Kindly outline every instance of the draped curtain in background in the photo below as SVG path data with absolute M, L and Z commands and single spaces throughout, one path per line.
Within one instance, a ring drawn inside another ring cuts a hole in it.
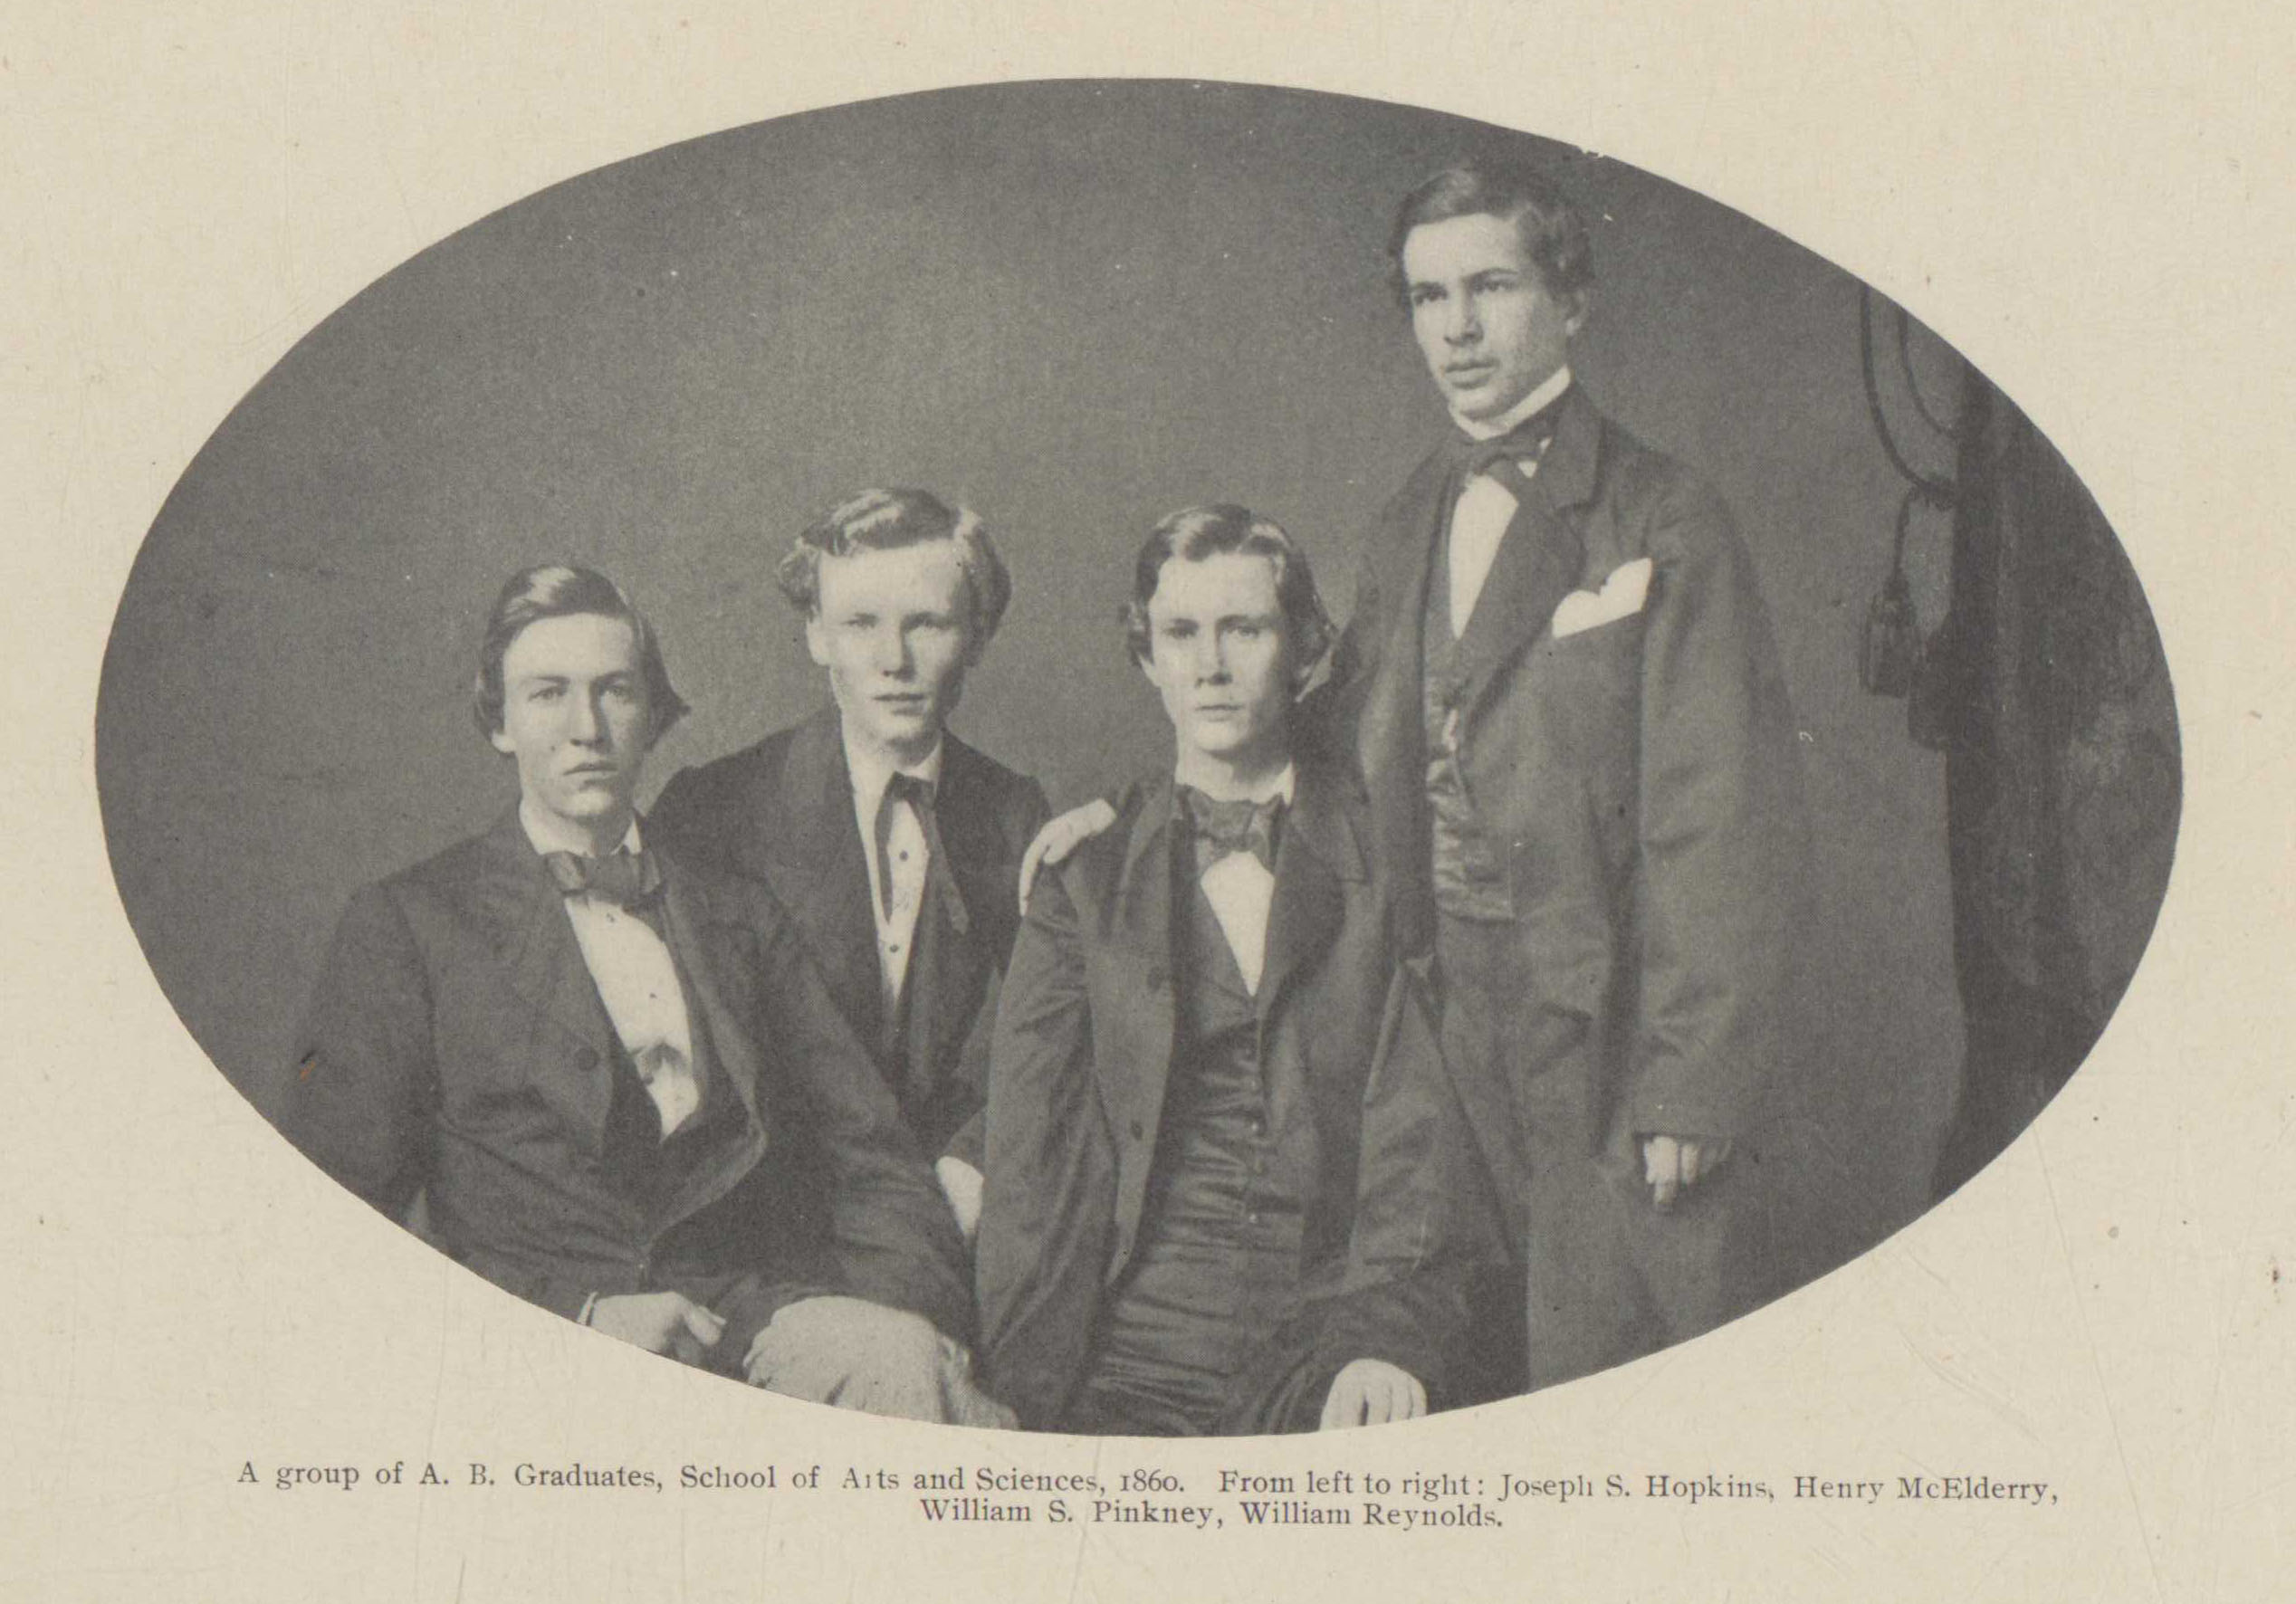
M 2023 414 L 1982 377 L 1971 372 L 1962 420 L 1949 608 L 1927 649 L 1911 710 L 1917 736 L 1947 752 L 1947 815 L 1957 979 L 1966 1017 L 1966 1054 L 1956 1107 L 1933 1177 L 1936 1196 L 1948 1194 L 2004 1149 L 2062 1085 L 2093 1045 L 2134 972 L 2166 889 L 2181 799 L 2179 743 L 2167 666 L 2146 601 L 2119 542 L 2078 478 Z

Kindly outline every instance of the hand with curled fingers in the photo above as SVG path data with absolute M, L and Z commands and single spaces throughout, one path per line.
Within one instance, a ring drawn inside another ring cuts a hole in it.
M 1057 867 L 1086 841 L 1105 831 L 1115 823 L 1115 811 L 1106 799 L 1095 798 L 1048 820 L 1038 832 L 1024 854 L 1019 877 L 1019 907 L 1025 916 L 1035 881 L 1040 869 Z
M 1429 1411 L 1426 1391 L 1420 1380 L 1392 1362 L 1361 1357 L 1346 1364 L 1335 1377 L 1327 1394 L 1318 1427 L 1323 1430 L 1381 1424 L 1424 1417 Z
M 971 1378 L 969 1354 L 919 1314 L 847 1296 L 825 1294 L 784 1307 L 755 1339 L 745 1361 L 745 1374 L 753 1386 L 841 1408 L 931 1422 L 1007 1428 L 1015 1423 L 1012 1414 L 990 1398 Z
M 1727 1139 L 1654 1134 L 1646 1138 L 1642 1146 L 1646 1184 L 1651 1188 L 1654 1206 L 1662 1211 L 1672 1208 L 1679 1193 L 1717 1170 L 1731 1154 L 1732 1143 Z
M 590 1307 L 588 1322 L 591 1327 L 654 1352 L 671 1356 L 686 1364 L 700 1364 L 723 1334 L 723 1318 L 675 1291 L 601 1296 Z
M 935 1164 L 935 1176 L 955 1217 L 964 1241 L 971 1246 L 977 1235 L 985 1179 L 981 1171 L 967 1162 L 952 1155 L 940 1158 Z

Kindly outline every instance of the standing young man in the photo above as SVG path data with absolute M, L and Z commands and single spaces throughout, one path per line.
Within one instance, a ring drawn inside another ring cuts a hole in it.
M 1794 727 L 1765 606 L 1726 509 L 1704 481 L 1604 418 L 1573 379 L 1569 350 L 1588 313 L 1593 271 L 1585 226 L 1573 205 L 1536 169 L 1495 159 L 1439 172 L 1402 202 L 1390 237 L 1391 263 L 1419 350 L 1455 425 L 1372 527 L 1361 554 L 1356 605 L 1339 653 L 1337 713 L 1369 783 L 1381 856 L 1401 874 L 1443 987 L 1445 1049 L 1502 1194 L 1528 1278 L 1528 1385 L 1551 1385 L 1697 1334 L 1768 1295 L 1765 1232 L 1743 1144 L 1755 1130 L 1763 1083 L 1786 1056 L 1779 1019 L 1801 842 Z
M 1038 884 L 1003 988 L 988 1095 L 987 1190 L 977 1254 L 990 1388 L 1031 1427 L 1147 1436 L 1249 1433 L 1388 1422 L 1444 1402 L 1466 1317 L 1463 1291 L 1492 1209 L 1438 1055 L 1427 1000 L 1397 965 L 1387 883 L 1372 871 L 1361 788 L 1344 766 L 1295 760 L 1295 700 L 1332 634 L 1304 557 L 1278 527 L 1238 507 L 1217 505 L 1168 517 L 1140 550 L 1129 616 L 1130 651 L 1162 700 L 1175 736 L 1173 766 L 1121 794 L 1112 824 Z
M 1389 238 L 1390 268 L 1419 349 L 1455 426 L 1377 518 L 1360 552 L 1355 607 L 1338 647 L 1317 730 L 1367 782 L 1379 861 L 1397 879 L 1409 949 L 1431 957 L 1442 999 L 1444 1052 L 1503 1203 L 1528 1299 L 1478 1300 L 1486 1389 L 1550 1386 L 1688 1338 L 1756 1304 L 1775 1291 L 1750 1150 L 1765 1081 L 1791 1055 L 1780 1023 L 1803 839 L 1792 718 L 1763 601 L 1726 509 L 1703 480 L 1604 418 L 1573 379 L 1569 351 L 1588 314 L 1593 270 L 1583 218 L 1537 168 L 1495 158 L 1438 172 L 1403 200 Z M 1024 861 L 1023 886 L 1109 819 L 1095 803 L 1057 819 Z
M 799 923 L 848 1022 L 866 1043 L 969 1236 L 979 1209 L 983 1084 L 995 995 L 1019 923 L 1015 883 L 1020 855 L 1048 810 L 1038 784 L 988 759 L 946 730 L 968 673 L 996 632 L 1011 593 L 1009 574 L 981 520 L 923 491 L 875 489 L 852 496 L 799 534 L 777 569 L 780 588 L 803 621 L 809 654 L 828 676 L 832 704 L 804 722 L 672 780 L 653 810 L 655 834 L 698 858 L 768 884 Z
M 846 1406 L 940 1418 L 948 1347 L 971 1332 L 961 1244 L 894 1108 L 770 898 L 664 853 L 634 808 L 646 755 L 683 711 L 650 625 L 611 581 L 588 568 L 550 566 L 514 575 L 488 616 L 474 694 L 478 725 L 515 769 L 519 799 L 490 830 L 358 893 L 342 919 L 299 1037 L 297 1066 L 276 1117 L 283 1133 L 345 1187 L 397 1219 L 421 1196 L 436 1246 L 515 1295 L 658 1353 Z

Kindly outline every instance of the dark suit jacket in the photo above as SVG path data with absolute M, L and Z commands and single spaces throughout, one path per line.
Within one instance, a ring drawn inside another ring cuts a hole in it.
M 985 1361 L 991 1389 L 1033 1427 L 1057 1423 L 1087 1367 L 1097 1312 L 1137 1248 L 1175 1045 L 1173 786 L 1169 775 L 1120 795 L 1115 824 L 1038 879 L 1009 972 L 999 1015 L 989 1093 L 987 1180 L 977 1254 Z M 1366 858 L 1363 800 L 1352 777 L 1337 768 L 1304 767 L 1279 838 L 1263 979 L 1258 994 L 1266 1061 L 1288 1056 L 1310 1093 L 1325 1172 L 1310 1203 L 1302 1280 L 1311 1300 L 1291 1374 L 1261 1374 L 1258 1385 L 1288 1389 L 1314 1413 L 1337 1369 L 1355 1357 L 1382 1358 L 1418 1376 L 1440 1399 L 1465 1323 L 1463 1284 L 1497 1228 L 1437 1052 L 1427 1002 L 1393 961 L 1390 897 Z
M 904 1030 L 887 1051 L 868 869 L 835 706 L 749 748 L 674 777 L 650 813 L 648 829 L 688 857 L 767 883 L 795 918 L 847 1019 L 872 1052 L 926 1154 L 952 1153 L 978 1168 L 982 1161 L 980 1121 L 996 993 L 1019 924 L 1017 883 L 1020 858 L 1048 811 L 1041 788 L 947 734 L 934 813 L 967 919 L 959 931 L 930 883 L 906 978 Z
M 664 918 L 694 1022 L 741 1108 L 675 1181 L 668 1204 L 650 1220 L 605 1159 L 617 1044 L 562 902 L 512 809 L 492 830 L 356 894 L 341 921 L 299 1036 L 298 1061 L 275 1119 L 282 1131 L 335 1179 L 396 1218 L 423 1192 L 432 1236 L 444 1251 L 515 1294 L 572 1318 L 589 1294 L 680 1290 L 729 1318 L 714 1361 L 738 1367 L 754 1331 L 792 1296 L 836 1291 L 922 1313 L 961 1341 L 971 1326 L 963 1250 L 937 1189 L 786 921 L 761 890 L 688 868 L 661 850 Z
M 1766 613 L 1727 511 L 1706 483 L 1607 420 L 1574 387 L 1460 644 L 1466 687 L 1461 740 L 1466 788 L 1497 854 L 1515 919 L 1491 938 L 1510 947 L 1516 1101 L 1544 1137 L 1589 1151 L 1629 1131 L 1738 1138 L 1755 1122 L 1764 1080 L 1784 1054 L 1778 1022 L 1803 839 L 1794 727 Z M 1386 507 L 1363 544 L 1355 607 L 1335 659 L 1336 709 L 1369 784 L 1382 862 L 1411 882 L 1418 945 L 1429 928 L 1421 635 L 1431 559 L 1449 518 L 1449 469 L 1438 451 Z M 1648 597 L 1638 611 L 1557 639 L 1550 624 L 1569 592 L 1598 592 L 1613 575 L 1647 559 Z M 1507 1197 L 1521 1198 L 1523 1155 L 1508 1146 L 1507 1087 L 1470 1079 L 1459 1088 Z

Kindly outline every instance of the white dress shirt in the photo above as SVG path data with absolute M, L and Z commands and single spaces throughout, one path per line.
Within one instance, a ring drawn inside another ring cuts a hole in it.
M 901 772 L 937 787 L 942 768 L 943 748 L 938 742 L 930 755 L 919 763 L 897 767 L 878 754 L 861 751 L 847 740 L 845 750 L 852 787 L 856 817 L 865 847 L 880 963 L 881 995 L 887 1021 L 896 1017 L 914 946 L 930 861 L 924 826 L 914 804 L 905 797 L 894 802 L 885 821 L 884 840 L 879 837 L 880 816 L 893 775 Z
M 1453 635 L 1463 635 L 1498 550 L 1518 507 L 1515 496 L 1497 479 L 1487 473 L 1474 475 L 1462 489 L 1454 506 L 1449 533 L 1449 617 Z M 1499 438 L 1560 396 L 1573 380 L 1566 364 L 1499 418 L 1481 422 L 1453 414 L 1455 423 L 1473 440 Z M 1535 459 L 1518 459 L 1518 465 L 1526 478 L 1535 474 Z
M 691 1023 L 673 954 L 649 924 L 611 901 L 586 893 L 562 899 L 583 959 L 619 1041 L 627 1053 L 658 1112 L 665 1139 L 692 1117 L 701 1104 L 703 1089 L 694 1063 Z M 588 844 L 577 830 L 521 801 L 520 817 L 528 839 L 539 855 L 560 850 L 588 856 Z M 641 848 L 635 817 L 620 846 L 634 855 Z
M 1251 852 L 1230 852 L 1201 874 L 1199 882 L 1248 988 L 1255 998 L 1262 976 L 1274 886 L 1273 873 Z M 1256 804 L 1280 796 L 1288 806 L 1296 788 L 1296 769 L 1288 764 L 1276 782 L 1250 797 Z

